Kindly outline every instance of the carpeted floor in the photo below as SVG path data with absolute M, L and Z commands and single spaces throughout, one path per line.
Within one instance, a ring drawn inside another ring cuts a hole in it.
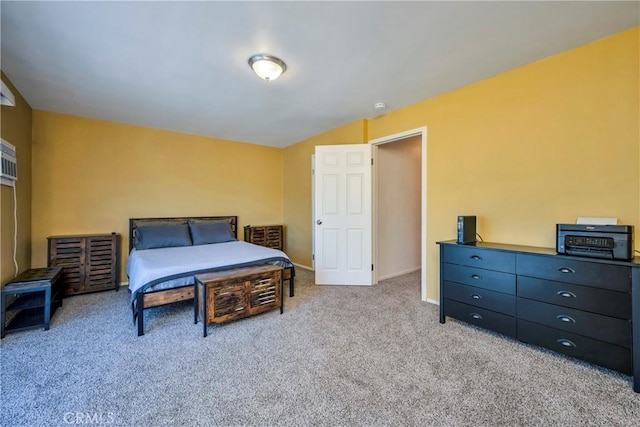
M 275 311 L 209 329 L 209 337 L 202 338 L 202 326 L 193 324 L 192 304 L 182 303 L 146 312 L 145 336 L 138 338 L 131 317 L 128 292 L 105 292 L 68 298 L 54 316 L 50 331 L 34 330 L 10 334 L 1 341 L 1 426 L 56 426 L 98 424 L 133 426 L 240 426 L 313 425 L 342 426 L 640 426 L 640 395 L 632 392 L 630 377 L 571 359 L 457 322 L 438 323 L 438 307 L 420 301 L 420 272 L 382 282 L 374 287 L 325 287 L 313 285 L 313 273 L 298 268 L 295 298 L 286 298 L 284 315 Z

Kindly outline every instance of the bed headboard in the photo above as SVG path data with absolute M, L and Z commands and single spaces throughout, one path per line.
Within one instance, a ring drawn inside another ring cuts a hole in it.
M 134 246 L 134 231 L 139 226 L 147 224 L 158 225 L 159 223 L 178 224 L 187 224 L 189 220 L 229 220 L 234 235 L 237 239 L 237 216 L 211 216 L 207 217 L 181 217 L 159 218 L 129 218 L 129 253 Z

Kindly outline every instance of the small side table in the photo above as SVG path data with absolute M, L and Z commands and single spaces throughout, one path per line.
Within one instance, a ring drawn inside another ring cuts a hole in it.
M 62 285 L 62 267 L 57 267 L 31 269 L 24 272 L 14 279 L 3 286 L 1 291 L 0 338 L 4 338 L 6 333 L 14 331 L 39 327 L 43 326 L 45 331 L 49 329 L 50 319 L 56 309 L 62 305 L 63 292 Z

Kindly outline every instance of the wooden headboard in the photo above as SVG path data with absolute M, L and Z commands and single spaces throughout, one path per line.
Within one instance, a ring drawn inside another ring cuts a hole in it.
M 129 253 L 134 246 L 134 232 L 137 227 L 143 225 L 157 225 L 162 223 L 175 224 L 187 224 L 189 220 L 229 220 L 234 235 L 237 239 L 237 216 L 211 216 L 207 217 L 181 217 L 159 218 L 129 218 Z

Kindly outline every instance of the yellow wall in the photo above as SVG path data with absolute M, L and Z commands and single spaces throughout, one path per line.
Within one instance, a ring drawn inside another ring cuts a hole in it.
M 620 223 L 633 225 L 640 231 L 640 186 L 639 27 L 614 35 L 364 122 L 366 127 L 363 133 L 371 140 L 426 126 L 428 130 L 427 161 L 427 299 L 439 298 L 438 241 L 455 238 L 456 216 L 461 215 L 478 215 L 478 231 L 486 241 L 550 247 L 555 245 L 555 223 L 574 223 L 577 216 L 617 217 Z M 289 230 L 288 244 L 294 259 L 303 264 L 310 264 L 310 157 L 314 145 L 344 142 L 359 142 L 356 134 L 349 135 L 346 128 L 339 128 L 285 148 L 284 218 Z M 636 247 L 640 247 L 640 238 L 636 238 Z
M 32 264 L 37 267 L 47 265 L 47 236 L 65 234 L 119 232 L 122 236 L 122 279 L 126 280 L 124 265 L 128 248 L 128 218 L 135 217 L 202 216 L 211 215 L 238 215 L 238 225 L 282 223 L 282 149 L 197 136 L 35 110 L 33 114 L 33 211 L 32 222 L 33 244 Z M 240 228 L 239 239 L 244 234 Z
M 631 29 L 437 97 L 426 100 L 369 122 L 369 134 L 372 139 L 423 126 L 428 126 L 427 159 L 427 281 L 427 298 L 438 298 L 438 250 L 435 241 L 455 238 L 455 217 L 462 214 L 478 216 L 479 232 L 486 241 L 554 247 L 555 223 L 573 223 L 578 216 L 618 217 L 620 223 L 633 225 L 640 231 L 640 188 L 639 27 Z M 636 230 L 636 248 L 640 242 Z
M 283 201 L 283 217 L 286 228 L 286 251 L 293 262 L 309 267 L 312 265 L 311 256 L 312 232 L 311 223 L 312 218 L 311 205 L 311 157 L 317 145 L 330 145 L 362 143 L 367 141 L 366 120 L 359 120 L 321 134 L 285 148 L 283 152 L 283 188 L 284 192 Z
M 238 214 L 241 225 L 284 222 L 287 232 L 287 251 L 296 264 L 311 265 L 311 182 L 310 159 L 316 145 L 359 143 L 427 125 L 428 129 L 427 172 L 427 262 L 428 298 L 438 299 L 438 258 L 436 242 L 455 236 L 455 216 L 462 214 L 477 214 L 480 232 L 486 241 L 553 247 L 556 222 L 573 222 L 577 216 L 613 216 L 640 229 L 640 186 L 639 27 L 603 39 L 367 121 L 362 119 L 303 141 L 284 150 L 37 111 L 33 112 L 33 266 L 46 265 L 46 236 L 54 234 L 119 231 L 126 243 L 127 218 L 139 216 Z
M 31 195 L 32 189 L 31 162 L 32 109 L 13 85 L 6 75 L 2 73 L 2 79 L 14 94 L 16 103 L 14 107 L 2 105 L 0 109 L 0 128 L 2 138 L 16 147 L 16 152 L 18 167 L 18 178 L 16 187 L 17 203 L 17 217 L 18 221 L 16 258 L 20 272 L 30 268 L 31 258 Z M 16 274 L 13 258 L 14 242 L 14 212 L 13 189 L 7 186 L 0 186 L 0 283 L 4 284 Z

